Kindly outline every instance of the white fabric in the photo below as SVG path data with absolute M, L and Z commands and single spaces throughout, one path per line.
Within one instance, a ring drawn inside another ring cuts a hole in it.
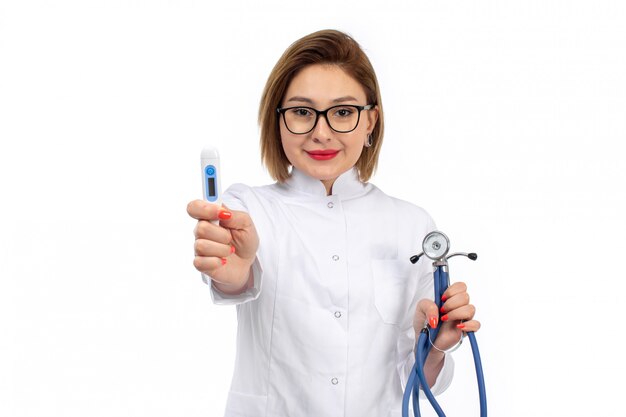
M 287 183 L 256 187 L 233 185 L 223 196 L 223 203 L 231 209 L 248 211 L 260 235 L 260 246 L 253 269 L 255 286 L 240 296 L 226 296 L 211 286 L 213 301 L 218 304 L 236 304 L 238 317 L 237 355 L 233 379 L 225 413 L 226 417 L 294 417 L 298 416 L 331 417 L 401 416 L 402 393 L 414 360 L 413 348 L 415 343 L 412 321 L 417 301 L 423 298 L 433 298 L 433 267 L 424 256 L 415 266 L 409 262 L 410 256 L 420 252 L 423 237 L 436 226 L 424 209 L 388 196 L 371 184 L 360 182 L 354 169 L 336 179 L 330 197 L 321 182 L 295 169 Z M 453 361 L 446 355 L 445 364 L 433 389 L 436 394 L 446 389 L 453 376 Z

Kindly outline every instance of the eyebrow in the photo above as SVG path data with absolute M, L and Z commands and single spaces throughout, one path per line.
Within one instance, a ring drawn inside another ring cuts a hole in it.
M 292 102 L 294 101 L 299 102 L 303 102 L 311 104 L 313 104 L 313 100 L 310 99 L 305 97 L 299 96 L 295 96 L 290 98 L 285 102 Z M 340 103 L 350 101 L 358 101 L 357 99 L 351 96 L 343 96 L 332 100 L 332 103 Z

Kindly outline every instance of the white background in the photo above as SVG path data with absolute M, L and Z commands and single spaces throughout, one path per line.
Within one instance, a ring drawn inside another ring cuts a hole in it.
M 261 90 L 275 62 L 290 42 L 324 27 L 347 31 L 361 43 L 376 68 L 382 91 L 387 127 L 378 173 L 371 181 L 388 193 L 425 207 L 451 238 L 453 249 L 478 252 L 477 263 L 457 259 L 451 264 L 452 279 L 467 281 L 483 327 L 479 334 L 491 416 L 623 416 L 622 378 L 625 372 L 623 319 L 626 156 L 626 4 L 621 1 L 394 1 L 224 2 L 178 1 L 0 1 L 0 415 L 14 417 L 135 416 L 219 416 L 223 411 L 234 363 L 235 308 L 212 306 L 208 290 L 192 266 L 194 221 L 185 212 L 187 202 L 200 196 L 199 151 L 208 142 L 220 146 L 225 183 L 260 185 L 271 181 L 260 163 L 256 119 Z M 458 351 L 456 380 L 440 400 L 449 417 L 478 415 L 475 382 L 468 344 Z

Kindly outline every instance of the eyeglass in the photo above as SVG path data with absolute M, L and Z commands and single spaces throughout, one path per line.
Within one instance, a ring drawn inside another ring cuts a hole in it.
M 370 104 L 365 106 L 349 105 L 339 105 L 331 107 L 325 110 L 319 111 L 313 108 L 300 106 L 276 109 L 278 113 L 283 115 L 283 119 L 286 127 L 292 134 L 305 134 L 311 132 L 315 127 L 318 121 L 320 114 L 324 116 L 329 126 L 335 131 L 339 133 L 347 133 L 355 130 L 359 123 L 361 111 L 373 109 L 374 105 Z

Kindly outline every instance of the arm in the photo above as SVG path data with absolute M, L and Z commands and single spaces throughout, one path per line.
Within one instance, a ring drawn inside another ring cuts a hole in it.
M 432 301 L 434 284 L 433 279 L 433 275 L 429 264 L 426 268 L 428 271 L 421 276 L 419 282 L 418 290 L 413 304 L 415 313 L 412 319 L 412 324 L 405 334 L 405 338 L 410 340 L 410 356 L 407 360 L 407 368 L 402 384 L 405 385 L 410 371 L 415 362 L 415 348 L 417 339 L 428 318 L 431 326 L 435 326 L 439 316 L 436 304 Z M 435 395 L 439 394 L 447 389 L 451 382 L 454 372 L 454 362 L 451 355 L 440 352 L 435 349 L 431 349 L 424 365 L 424 372 L 429 386 Z M 437 348 L 441 347 L 436 343 Z

